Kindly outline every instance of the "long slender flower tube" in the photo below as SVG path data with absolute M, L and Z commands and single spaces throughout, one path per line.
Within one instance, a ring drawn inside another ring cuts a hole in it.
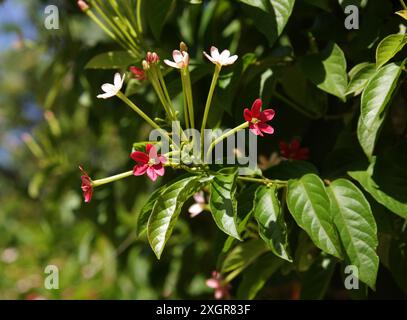
M 212 101 L 213 96 L 216 86 L 221 69 L 223 66 L 227 66 L 233 64 L 239 57 L 236 55 L 231 56 L 229 50 L 225 50 L 220 53 L 216 47 L 212 46 L 210 51 L 210 55 L 205 52 L 204 53 L 208 60 L 215 64 L 215 68 L 212 80 L 207 99 L 204 111 L 203 119 L 201 127 L 201 135 L 200 140 L 202 160 L 204 156 L 204 148 L 205 130 L 208 117 Z

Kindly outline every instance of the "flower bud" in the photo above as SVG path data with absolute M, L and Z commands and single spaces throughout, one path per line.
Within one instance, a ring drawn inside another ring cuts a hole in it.
M 182 52 L 185 51 L 183 52 L 188 52 L 188 46 L 182 41 L 181 40 L 179 47 L 180 47 L 180 51 Z
M 78 0 L 77 3 L 80 9 L 85 12 L 86 11 L 89 9 L 89 5 L 83 0 Z
M 156 54 L 158 53 L 152 52 L 147 52 L 146 59 L 146 60 L 149 64 L 152 63 L 158 63 L 160 59 L 158 55 Z

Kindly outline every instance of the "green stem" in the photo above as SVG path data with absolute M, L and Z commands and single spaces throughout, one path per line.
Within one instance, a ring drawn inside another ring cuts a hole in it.
M 238 126 L 224 134 L 219 137 L 212 142 L 209 147 L 206 155 L 206 159 L 208 159 L 214 147 L 220 142 L 230 136 L 234 134 L 240 130 L 244 129 L 248 127 L 249 127 L 249 122 L 244 122 L 244 123 Z
M 407 5 L 405 4 L 403 0 L 400 0 L 400 3 L 404 10 L 407 10 Z
M 95 187 L 97 187 L 106 184 L 122 179 L 133 175 L 133 170 L 129 171 L 119 174 L 109 177 L 92 181 L 92 186 Z
M 155 65 L 154 68 L 158 77 L 158 79 L 160 86 L 162 89 L 164 96 L 167 101 L 168 108 L 171 110 L 173 117 L 174 120 L 176 120 L 176 114 L 172 104 L 172 101 L 169 95 L 168 90 L 166 86 L 166 84 L 160 68 L 158 65 Z
M 238 176 L 238 180 L 249 182 L 259 183 L 266 184 L 273 184 L 282 186 L 286 186 L 288 182 L 284 181 L 278 180 L 273 180 L 265 178 L 257 178 L 241 176 Z
M 204 158 L 204 142 L 205 134 L 204 134 L 206 126 L 208 116 L 213 96 L 214 91 L 216 87 L 217 81 L 221 70 L 221 66 L 216 65 L 211 84 L 206 103 L 204 113 L 201 129 L 201 140 L 200 138 L 201 149 L 202 161 Z
M 184 120 L 186 128 L 188 129 L 190 128 L 188 106 L 188 102 L 186 92 L 186 87 L 185 80 L 182 74 L 182 69 L 181 71 L 181 80 L 182 86 L 183 98 L 184 106 L 183 104 L 184 114 Z
M 190 76 L 189 69 L 190 68 L 186 67 L 184 77 L 185 75 L 185 81 L 188 106 L 188 111 L 190 119 L 190 124 L 193 129 L 195 128 L 194 119 L 194 108 L 192 92 L 192 88 Z

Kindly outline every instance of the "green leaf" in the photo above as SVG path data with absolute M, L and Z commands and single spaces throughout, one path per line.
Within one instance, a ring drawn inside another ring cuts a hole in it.
M 350 263 L 358 268 L 359 274 L 359 279 L 373 289 L 375 288 L 376 279 L 378 270 L 379 259 L 376 253 L 376 249 L 378 244 L 376 223 L 371 211 L 370 205 L 360 190 L 351 182 L 345 179 L 338 179 L 331 183 L 327 189 L 331 202 L 331 211 L 333 215 L 335 225 L 337 226 L 341 241 Z
M 147 228 L 148 221 L 155 203 L 157 199 L 161 194 L 163 190 L 168 186 L 164 185 L 154 191 L 147 202 L 145 204 L 140 211 L 137 217 L 136 230 L 136 235 L 139 236 L 144 232 Z
M 353 68 L 349 73 L 350 81 L 347 88 L 346 95 L 353 94 L 353 97 L 359 95 L 365 88 L 368 82 L 371 78 L 376 72 L 376 65 L 373 63 L 360 63 Z
M 238 288 L 237 295 L 237 299 L 246 300 L 251 300 L 255 298 L 257 294 L 264 286 L 269 278 L 280 268 L 284 261 L 278 258 L 274 255 L 270 253 L 271 254 L 266 254 L 260 258 L 247 268 L 244 274 L 241 282 Z
M 114 69 L 127 68 L 129 65 L 136 64 L 141 61 L 126 51 L 111 51 L 104 53 L 100 54 L 94 57 L 86 64 L 85 69 Z
M 401 73 L 401 66 L 394 63 L 391 63 L 380 69 L 369 81 L 362 95 L 361 102 L 361 113 L 358 124 L 357 133 L 359 141 L 366 155 L 371 159 L 376 141 L 379 130 L 384 120 L 386 112 L 386 108 L 396 87 L 399 78 Z
M 174 0 L 161 0 L 159 1 L 146 1 L 147 10 L 147 14 L 148 18 L 146 19 L 149 25 L 156 40 L 160 40 L 161 33 L 164 25 L 172 4 Z
M 400 201 L 382 191 L 372 177 L 372 170 L 371 168 L 365 171 L 358 171 L 348 172 L 349 175 L 354 179 L 359 182 L 362 187 L 379 203 L 386 207 L 386 208 L 407 220 L 407 203 L 400 202 Z M 374 159 L 371 166 L 374 166 L 375 159 Z
M 256 28 L 266 36 L 271 46 L 282 33 L 292 12 L 296 0 L 239 0 L 240 2 L 245 4 L 244 10 L 255 22 Z
M 330 43 L 324 50 L 317 54 L 314 54 L 304 57 L 301 62 L 301 66 L 305 74 L 317 87 L 326 92 L 336 96 L 343 101 L 346 101 L 347 78 L 347 74 L 346 70 L 347 66 L 345 56 L 338 44 Z
M 267 245 L 272 251 L 275 254 L 279 257 L 292 263 L 288 250 L 287 227 L 282 214 L 281 213 L 281 206 L 276 194 L 276 187 L 269 188 L 265 186 L 261 186 L 257 190 L 254 203 L 254 216 L 259 226 L 259 233 L 261 238 L 265 241 Z
M 324 298 L 336 266 L 336 262 L 334 258 L 321 254 L 308 271 L 304 275 L 302 282 L 302 286 L 300 299 L 305 300 L 319 300 Z
M 397 11 L 396 14 L 400 16 L 406 20 L 407 20 L 407 10 L 400 10 L 402 11 Z
M 228 283 L 237 276 L 247 267 L 253 263 L 257 258 L 269 250 L 262 239 L 253 239 L 239 244 L 228 254 L 224 260 L 222 265 L 221 272 L 223 274 L 229 273 L 225 279 Z
M 220 170 L 214 177 L 211 183 L 211 188 L 210 207 L 213 218 L 220 229 L 227 234 L 239 240 L 240 238 L 237 228 L 236 213 L 237 215 L 237 203 L 235 198 L 237 174 L 237 169 L 232 170 L 227 169 L 225 170 Z
M 398 52 L 402 50 L 407 43 L 407 35 L 401 34 L 391 34 L 382 40 L 379 44 L 376 50 L 376 67 L 379 68 L 385 64 L 395 56 Z
M 290 180 L 288 184 L 287 203 L 289 210 L 297 223 L 301 228 L 305 230 L 315 244 L 322 250 L 341 259 L 342 257 L 342 250 L 337 232 L 333 222 L 333 217 L 330 211 L 330 202 L 324 184 L 319 177 L 314 174 L 308 174 L 297 180 Z
M 183 204 L 195 193 L 199 190 L 202 186 L 198 177 L 192 176 L 193 177 L 188 177 L 178 181 L 165 188 L 161 194 L 157 198 L 152 210 L 151 216 L 148 221 L 147 232 L 149 242 L 158 259 L 160 259 L 163 249 L 171 234 L 177 219 L 181 211 Z

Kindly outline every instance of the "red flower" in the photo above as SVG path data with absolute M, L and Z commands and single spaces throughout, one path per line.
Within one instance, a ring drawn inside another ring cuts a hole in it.
M 309 149 L 307 148 L 301 148 L 300 146 L 300 142 L 298 139 L 294 139 L 288 144 L 282 140 L 280 143 L 280 152 L 281 156 L 287 159 L 294 160 L 305 160 L 309 159 Z
M 135 151 L 131 153 L 131 158 L 137 162 L 133 169 L 133 173 L 136 177 L 147 173 L 147 175 L 152 181 L 156 180 L 158 176 L 164 176 L 165 170 L 163 164 L 167 162 L 167 159 L 163 156 L 157 153 L 155 146 L 151 144 L 147 144 L 146 149 L 146 153 L 139 151 Z
M 135 79 L 137 79 L 141 81 L 144 81 L 146 79 L 146 75 L 144 70 L 133 66 L 132 67 L 131 65 L 130 70 L 133 74 Z
M 93 194 L 93 188 L 92 181 L 88 174 L 86 173 L 82 167 L 83 166 L 79 166 L 79 168 L 83 174 L 82 174 L 81 178 L 82 182 L 81 188 L 83 192 L 84 199 L 86 203 L 90 202 Z
M 153 52 L 147 52 L 145 60 L 150 64 L 151 63 L 157 63 L 161 60 L 160 59 L 157 53 Z
M 262 99 L 256 99 L 253 104 L 250 111 L 247 107 L 244 111 L 244 117 L 246 121 L 250 123 L 249 127 L 252 133 L 257 135 L 264 136 L 262 133 L 273 134 L 275 129 L 265 122 L 272 120 L 276 112 L 272 109 L 267 109 L 261 112 L 262 104 Z
M 216 299 L 229 299 L 230 297 L 229 288 L 230 290 L 230 285 L 224 282 L 222 277 L 220 273 L 216 271 L 212 271 L 212 276 L 210 279 L 206 280 L 206 285 L 211 288 L 215 289 L 214 295 Z

